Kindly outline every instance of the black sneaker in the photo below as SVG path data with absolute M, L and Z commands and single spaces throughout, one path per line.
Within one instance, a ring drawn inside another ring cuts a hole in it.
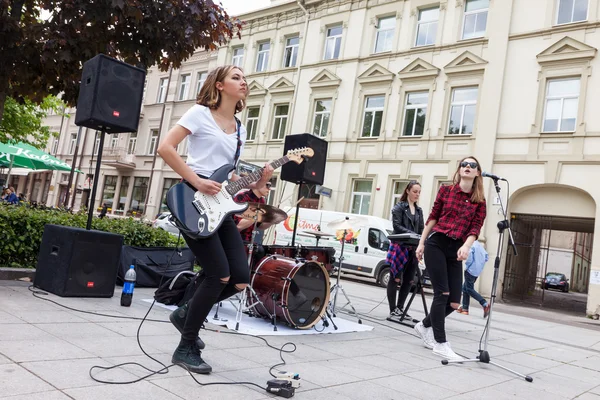
M 212 371 L 212 367 L 205 362 L 201 357 L 201 352 L 196 343 L 197 342 L 189 343 L 185 343 L 181 340 L 172 357 L 172 363 L 180 366 L 192 372 L 200 374 L 208 374 Z
M 170 314 L 169 319 L 179 332 L 183 334 L 183 329 L 185 324 L 186 316 L 188 308 L 187 303 L 174 311 Z M 205 349 L 205 344 L 200 337 L 196 337 L 196 344 L 200 350 Z

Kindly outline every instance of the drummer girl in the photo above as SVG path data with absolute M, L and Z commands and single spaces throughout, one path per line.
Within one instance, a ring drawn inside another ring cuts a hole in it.
M 238 203 L 257 203 L 266 204 L 266 197 L 268 196 L 271 186 L 271 182 L 267 182 L 264 186 L 259 187 L 242 191 L 235 195 L 234 200 Z M 251 241 L 254 221 L 250 219 L 243 219 L 234 214 L 234 219 L 243 241 L 248 244 Z M 259 227 L 260 223 L 256 225 Z
M 196 105 L 190 108 L 167 134 L 159 146 L 158 153 L 171 168 L 200 192 L 209 195 L 216 195 L 221 189 L 221 184 L 207 179 L 221 166 L 236 163 L 243 151 L 247 130 L 234 115 L 244 109 L 248 88 L 243 71 L 236 66 L 225 65 L 210 72 L 197 97 Z M 245 289 L 249 281 L 249 270 L 242 240 L 232 217 L 228 217 L 214 234 L 208 238 L 196 239 L 189 237 L 185 232 L 181 233 L 203 269 L 205 277 L 188 304 L 174 311 L 170 316 L 170 320 L 181 333 L 181 339 L 172 357 L 172 362 L 193 372 L 207 374 L 213 370 L 202 358 L 200 349 L 204 348 L 204 343 L 197 335 L 213 304 Z M 264 187 L 271 178 L 274 169 L 267 164 L 263 170 L 261 179 L 249 187 L 255 189 Z M 176 149 L 186 137 L 188 141 L 188 152 L 186 162 L 181 158 Z M 230 180 L 240 179 L 236 174 L 232 174 Z

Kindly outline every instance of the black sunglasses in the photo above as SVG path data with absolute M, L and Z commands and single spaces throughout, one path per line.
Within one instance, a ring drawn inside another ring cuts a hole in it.
M 478 163 L 474 162 L 468 162 L 464 161 L 459 165 L 463 168 L 469 166 L 474 169 L 476 169 L 478 167 Z

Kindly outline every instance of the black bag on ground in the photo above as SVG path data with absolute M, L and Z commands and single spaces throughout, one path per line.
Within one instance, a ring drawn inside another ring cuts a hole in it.
M 125 275 L 131 264 L 135 265 L 136 275 L 136 287 L 149 287 L 158 288 L 160 284 L 165 282 L 183 271 L 192 271 L 195 259 L 195 257 L 189 248 L 151 247 L 146 248 L 129 246 L 123 246 L 121 254 L 120 266 L 117 277 L 117 284 L 122 285 Z
M 162 284 L 155 292 L 154 297 L 156 301 L 166 305 L 173 305 L 182 306 L 191 298 L 204 278 L 203 273 L 195 273 L 187 271 L 184 271 Z

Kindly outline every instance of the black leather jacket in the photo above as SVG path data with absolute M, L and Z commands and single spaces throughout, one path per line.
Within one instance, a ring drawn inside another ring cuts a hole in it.
M 424 221 L 422 208 L 416 205 L 415 206 L 415 219 L 414 224 L 410 214 L 409 202 L 403 201 L 395 205 L 392 210 L 392 219 L 394 231 L 394 234 L 409 233 L 413 233 L 422 234 L 424 227 Z

